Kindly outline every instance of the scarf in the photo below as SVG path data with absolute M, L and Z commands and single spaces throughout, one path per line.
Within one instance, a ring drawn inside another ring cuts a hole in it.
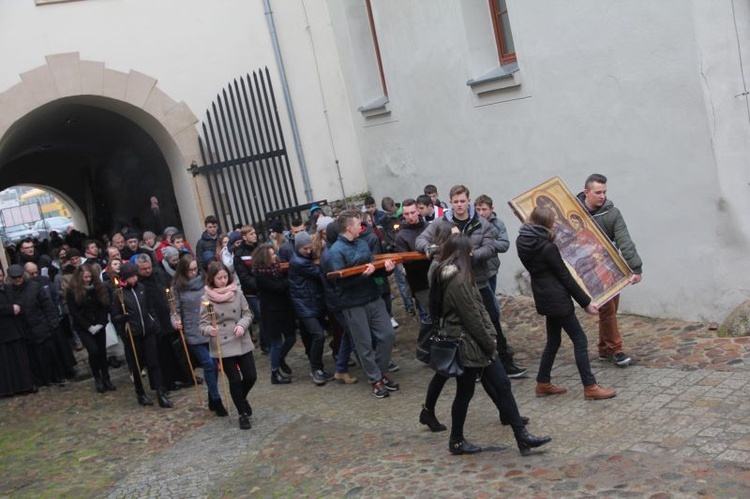
M 166 258 L 164 258 L 161 263 L 162 263 L 162 266 L 169 276 L 173 278 L 176 272 L 176 270 L 171 267 L 168 262 Z
M 254 266 L 253 271 L 256 273 L 269 275 L 274 278 L 278 278 L 281 274 L 280 267 L 278 263 L 273 263 L 267 267 Z
M 204 286 L 205 296 L 211 301 L 215 303 L 222 303 L 229 302 L 233 300 L 237 289 L 236 283 L 232 283 L 225 287 L 221 288 L 212 288 L 208 286 L 209 285 Z
M 198 275 L 190 280 L 186 283 L 186 289 L 193 291 L 199 290 L 203 287 L 204 283 L 204 279 L 202 275 Z

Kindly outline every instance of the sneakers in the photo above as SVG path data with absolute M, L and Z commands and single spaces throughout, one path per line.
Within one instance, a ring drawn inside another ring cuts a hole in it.
M 385 387 L 382 382 L 377 382 L 372 385 L 373 391 L 373 395 L 377 398 L 382 399 L 390 396 L 389 391 Z
M 391 361 L 390 362 L 388 367 L 388 371 L 391 372 L 395 372 L 399 370 L 401 368 L 395 362 Z
M 334 375 L 334 379 L 340 383 L 343 384 L 353 384 L 358 382 L 357 378 L 352 376 L 345 372 L 341 373 L 337 372 Z
M 282 374 L 277 370 L 271 372 L 271 383 L 274 384 L 288 384 L 292 382 L 291 378 L 287 377 Z
M 397 383 L 391 380 L 385 376 L 384 375 L 381 381 L 382 385 L 389 391 L 397 391 L 400 389 L 400 385 Z
M 310 374 L 313 381 L 316 385 L 324 385 L 329 380 L 333 379 L 333 376 L 321 369 L 313 370 Z
M 251 429 L 251 425 L 249 417 L 249 415 L 245 414 L 243 414 L 239 416 L 239 427 L 244 430 Z
M 391 322 L 393 329 L 395 329 L 399 328 L 399 323 L 394 319 L 396 318 L 391 317 Z
M 509 378 L 519 378 L 523 377 L 526 373 L 527 369 L 516 365 L 512 363 L 504 367 L 506 373 Z
M 545 396 L 563 394 L 567 392 L 566 388 L 555 385 L 551 383 L 545 383 L 537 382 L 536 386 L 535 391 L 537 397 L 541 397 Z
M 584 387 L 584 398 L 587 400 L 600 400 L 607 399 L 615 397 L 617 392 L 612 389 L 607 389 L 598 384 L 595 384 Z
M 600 355 L 599 358 L 600 361 L 608 361 L 619 367 L 625 367 L 631 363 L 631 358 L 624 353 L 620 352 L 621 353 L 614 354 L 610 356 L 606 356 Z

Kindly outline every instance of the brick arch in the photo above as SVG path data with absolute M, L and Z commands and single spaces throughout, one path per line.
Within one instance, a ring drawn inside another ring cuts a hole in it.
M 200 178 L 194 178 L 186 170 L 193 161 L 199 162 L 198 132 L 195 126 L 198 120 L 185 102 L 174 100 L 158 87 L 156 78 L 134 70 L 125 73 L 107 68 L 103 62 L 81 60 L 78 52 L 46 55 L 46 64 L 20 74 L 21 82 L 0 93 L 0 152 L 6 135 L 18 121 L 31 112 L 55 100 L 66 98 L 71 98 L 118 113 L 142 127 L 158 144 L 170 169 L 175 193 L 183 218 L 183 222 L 191 240 L 199 236 L 204 215 L 203 206 L 211 205 L 205 185 Z

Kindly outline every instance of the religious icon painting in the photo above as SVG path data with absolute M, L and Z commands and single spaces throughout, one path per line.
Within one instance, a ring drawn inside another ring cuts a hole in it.
M 592 298 L 593 304 L 600 306 L 618 294 L 628 285 L 632 272 L 621 256 L 618 250 L 598 226 L 586 209 L 567 187 L 560 177 L 555 176 L 507 202 L 518 218 L 525 223 L 536 206 L 545 206 L 551 208 L 555 214 L 554 230 L 555 234 L 555 242 L 569 270 L 578 283 Z

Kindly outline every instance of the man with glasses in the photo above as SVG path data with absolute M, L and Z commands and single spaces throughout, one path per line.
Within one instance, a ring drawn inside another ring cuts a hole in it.
M 32 238 L 26 238 L 19 244 L 18 263 L 22 266 L 29 262 L 35 263 L 38 267 L 41 274 L 45 276 L 49 276 L 49 268 L 51 264 L 51 258 L 46 255 L 40 255 L 37 250 Z

